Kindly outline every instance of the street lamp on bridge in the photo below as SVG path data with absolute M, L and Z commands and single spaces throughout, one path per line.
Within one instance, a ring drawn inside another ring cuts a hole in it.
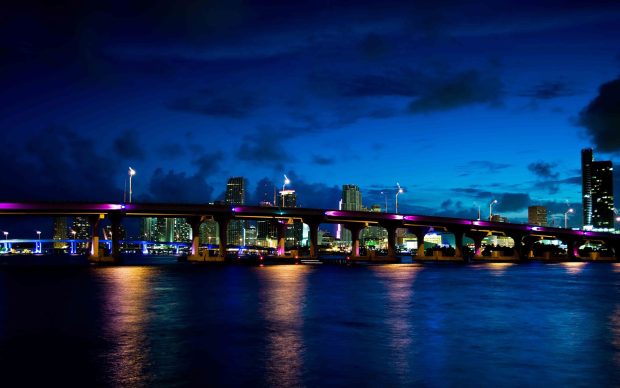
M 405 191 L 401 188 L 399 183 L 397 181 L 397 185 L 398 189 L 395 196 L 395 213 L 398 213 L 398 195 L 404 192 Z
M 564 213 L 564 227 L 566 230 L 567 226 L 568 214 L 574 212 L 574 209 L 570 208 Z
M 492 221 L 492 211 L 493 205 L 497 204 L 499 202 L 495 199 L 491 201 L 489 205 L 489 221 Z
M 38 236 L 38 240 L 42 239 L 41 238 L 41 231 L 39 231 L 37 230 L 36 232 Z
M 128 171 L 129 179 L 129 203 L 133 202 L 132 201 L 132 178 L 136 173 L 136 171 L 131 167 L 130 166 Z
M 385 210 L 386 214 L 388 212 L 387 197 L 387 193 L 383 191 L 381 191 L 381 193 L 384 197 L 385 203 Z

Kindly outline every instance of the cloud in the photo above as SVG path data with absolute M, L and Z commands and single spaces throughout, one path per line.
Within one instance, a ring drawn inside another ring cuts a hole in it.
M 472 161 L 466 164 L 457 167 L 458 170 L 463 171 L 459 176 L 470 176 L 473 172 L 480 173 L 478 172 L 489 173 L 495 173 L 510 167 L 512 166 L 510 164 L 493 162 L 491 161 L 477 160 L 479 161 Z
M 538 162 L 530 163 L 528 166 L 528 170 L 534 173 L 537 177 L 545 179 L 556 179 L 560 176 L 558 172 L 553 172 L 553 168 L 554 168 L 558 165 L 554 163 L 548 163 L 540 161 Z
M 372 60 L 376 60 L 382 58 L 387 54 L 389 50 L 389 46 L 387 42 L 384 38 L 379 35 L 374 33 L 370 33 L 363 38 L 360 43 L 360 50 L 365 58 Z
M 144 160 L 146 156 L 146 153 L 143 147 L 143 143 L 140 139 L 140 135 L 134 130 L 126 129 L 119 136 L 114 139 L 113 143 L 113 147 L 116 153 L 122 158 L 129 160 Z
M 297 135 L 284 131 L 278 131 L 265 127 L 261 127 L 255 132 L 244 135 L 240 146 L 237 152 L 238 158 L 243 161 L 254 163 L 258 163 L 271 166 L 278 170 L 283 170 L 285 163 L 297 160 L 288 153 L 284 141 L 291 137 Z
M 218 94 L 211 91 L 200 91 L 192 96 L 179 98 L 169 102 L 165 105 L 171 110 L 217 117 L 234 118 L 244 118 L 250 116 L 259 106 L 257 98 L 255 96 L 245 92 L 239 92 L 233 93 L 229 91 L 225 94 Z
M 219 168 L 220 163 L 224 156 L 222 152 L 219 151 L 211 153 L 206 153 L 197 157 L 191 162 L 199 168 L 197 173 L 199 176 L 206 177 L 216 172 Z
M 503 88 L 501 80 L 496 76 L 489 74 L 485 74 L 476 70 L 468 70 L 453 75 L 441 80 L 437 80 L 435 84 L 421 93 L 419 97 L 410 103 L 408 108 L 410 113 L 425 113 L 429 112 L 450 110 L 473 104 L 486 104 L 491 106 L 500 104 L 503 94 Z
M 579 113 L 578 124 L 586 128 L 588 134 L 599 151 L 606 152 L 616 152 L 620 151 L 620 137 L 618 133 L 620 126 L 620 78 L 600 85 L 598 95 Z
M 33 134 L 23 142 L 16 144 L 5 143 L 0 158 L 0 163 L 3 167 L 3 180 L 11 185 L 10 189 L 0 190 L 0 199 L 16 201 L 32 200 L 51 201 L 59 200 L 76 201 L 121 201 L 123 191 L 116 186 L 116 177 L 109 171 L 117 171 L 121 174 L 126 171 L 126 166 L 117 159 L 100 151 L 102 147 L 99 141 L 86 136 L 82 132 L 59 126 L 51 126 Z
M 522 97 L 528 97 L 541 100 L 548 100 L 563 97 L 571 97 L 579 93 L 568 84 L 568 83 L 560 81 L 549 81 L 545 82 L 542 82 L 528 90 L 517 94 Z
M 294 171 L 290 171 L 287 175 L 291 181 L 290 188 L 296 190 L 297 200 L 298 206 L 309 208 L 334 209 L 338 209 L 338 204 L 342 194 L 341 188 L 337 186 L 329 186 L 322 183 L 312 182 L 314 183 L 307 182 L 301 179 Z
M 335 162 L 334 158 L 327 157 L 319 155 L 314 155 L 312 158 L 312 162 L 315 164 L 325 166 L 334 164 Z
M 514 212 L 523 210 L 527 208 L 530 204 L 531 200 L 529 194 L 521 193 L 504 193 L 499 196 L 497 205 L 495 205 L 498 212 Z
M 149 186 L 149 195 L 144 198 L 149 201 L 176 203 L 206 203 L 210 201 L 213 191 L 213 187 L 206 183 L 205 177 L 200 174 L 188 175 L 184 172 L 176 172 L 172 170 L 166 172 L 161 168 L 157 168 L 153 173 L 150 179 Z

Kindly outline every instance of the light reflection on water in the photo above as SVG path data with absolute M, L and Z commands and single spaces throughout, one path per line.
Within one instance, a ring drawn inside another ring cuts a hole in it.
M 261 267 L 258 275 L 264 285 L 259 291 L 259 312 L 266 324 L 266 344 L 264 366 L 268 373 L 267 384 L 278 387 L 302 385 L 301 376 L 302 355 L 304 351 L 303 334 L 303 309 L 305 304 L 306 280 L 311 268 L 306 266 L 292 265 L 282 265 L 278 266 Z
M 415 322 L 411 317 L 411 311 L 416 308 L 416 304 L 414 292 L 414 285 L 415 279 L 419 272 L 424 270 L 422 266 L 414 265 L 388 265 L 373 268 L 378 278 L 385 284 L 388 298 L 386 307 L 388 314 L 386 322 L 389 333 L 391 359 L 398 374 L 398 385 L 410 384 L 414 380 L 413 367 L 415 361 L 411 356 L 417 339 L 416 333 Z
M 50 383 L 84 386 L 354 386 L 620 386 L 620 273 L 618 263 L 522 264 L 449 264 L 365 266 L 330 266 L 282 265 L 261 267 L 243 266 L 198 266 L 173 264 L 166 265 L 42 270 L 0 268 L 0 364 L 5 370 L 0 375 L 0 386 L 9 386 L 7 378 L 31 378 L 19 385 L 42 386 Z
M 125 383 L 130 386 L 145 386 L 148 375 L 146 371 L 151 357 L 147 327 L 151 318 L 149 311 L 152 289 L 151 278 L 156 269 L 152 267 L 133 267 L 118 267 L 102 268 L 96 271 L 96 276 L 103 286 L 103 295 L 105 299 L 102 304 L 104 320 L 102 330 L 107 340 L 115 345 L 104 355 L 105 363 L 109 365 L 112 381 Z

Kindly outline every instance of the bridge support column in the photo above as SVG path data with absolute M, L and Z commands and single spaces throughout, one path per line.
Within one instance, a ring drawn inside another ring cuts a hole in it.
M 387 254 L 389 258 L 395 258 L 396 256 L 396 227 L 392 225 L 387 225 L 389 226 L 385 226 L 385 227 L 387 231 L 388 244 L 387 249 Z
M 534 243 L 539 240 L 540 240 L 540 237 L 534 236 L 529 236 L 529 235 L 522 238 L 522 253 L 521 260 L 525 261 L 534 257 L 533 248 Z
M 514 249 L 513 258 L 520 261 L 528 258 L 529 254 L 524 254 L 524 247 L 523 240 L 527 235 L 520 233 L 511 233 L 505 235 L 513 239 L 514 245 Z M 526 249 L 531 249 L 530 247 Z
M 99 249 L 99 224 L 100 220 L 105 216 L 101 215 L 91 216 L 89 218 L 91 243 L 90 244 L 90 254 L 89 259 L 91 260 L 99 258 L 103 256 Z
M 230 217 L 222 216 L 218 217 L 214 217 L 214 221 L 216 221 L 218 225 L 219 245 L 219 256 L 206 259 L 206 261 L 224 261 L 227 253 L 227 243 L 228 245 L 227 236 L 227 231 L 228 225 L 231 219 Z
M 111 223 L 111 250 L 110 255 L 106 256 L 99 252 L 98 223 L 102 216 L 94 216 L 90 219 L 91 225 L 91 248 L 89 260 L 93 262 L 110 263 L 119 263 L 121 260 L 120 249 L 120 245 L 121 223 L 124 216 L 119 212 L 110 212 L 108 216 Z
M 474 250 L 475 248 L 474 257 L 477 258 L 481 258 L 482 256 L 482 251 L 481 249 L 482 245 L 482 241 L 488 234 L 488 232 L 482 231 L 472 231 L 474 230 L 466 232 L 466 236 L 470 238 L 474 241 Z
M 570 237 L 566 237 L 561 240 L 566 243 L 567 247 L 567 259 L 570 260 L 574 260 L 579 259 L 578 246 L 578 242 L 576 238 Z
M 414 234 L 415 234 L 418 246 L 416 254 L 416 258 L 423 258 L 426 256 L 424 243 L 425 235 L 429 232 L 431 228 L 423 226 L 419 226 L 417 227 L 408 227 L 409 231 Z
M 451 228 L 447 230 L 452 233 L 453 233 L 455 240 L 455 254 L 454 259 L 457 260 L 464 260 L 463 251 L 463 237 L 465 230 L 461 227 L 457 227 L 459 228 Z
M 360 256 L 359 251 L 360 253 L 360 243 L 359 238 L 361 230 L 364 228 L 364 224 L 358 223 L 348 223 L 342 225 L 351 232 L 352 247 L 351 248 L 351 258 L 355 258 Z
M 197 216 L 198 217 L 187 217 L 186 222 L 190 225 L 192 232 L 192 243 L 190 251 L 190 255 L 187 257 L 188 261 L 205 261 L 207 255 L 200 255 L 199 249 L 200 241 L 200 228 L 205 218 Z
M 276 256 L 284 256 L 286 252 L 286 248 L 285 244 L 286 240 L 286 234 L 287 226 L 286 222 L 281 221 L 277 220 L 273 222 L 275 223 L 277 234 L 277 245 Z
M 310 258 L 315 259 L 319 257 L 318 250 L 318 234 L 320 222 L 315 220 L 304 219 L 303 221 L 309 226 L 309 248 Z

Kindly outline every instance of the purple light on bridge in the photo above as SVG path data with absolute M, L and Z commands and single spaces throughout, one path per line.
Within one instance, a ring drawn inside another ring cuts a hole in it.
M 24 209 L 26 208 L 25 204 L 15 203 L 0 203 L 0 209 L 5 210 L 15 210 Z
M 404 217 L 405 216 L 394 214 L 389 214 L 384 217 L 388 219 L 398 220 L 402 220 Z
M 346 212 L 333 210 L 328 210 L 330 211 L 326 211 L 325 214 L 327 216 L 345 216 L 346 214 Z
M 409 221 L 417 221 L 421 219 L 419 216 L 404 216 L 403 219 Z

